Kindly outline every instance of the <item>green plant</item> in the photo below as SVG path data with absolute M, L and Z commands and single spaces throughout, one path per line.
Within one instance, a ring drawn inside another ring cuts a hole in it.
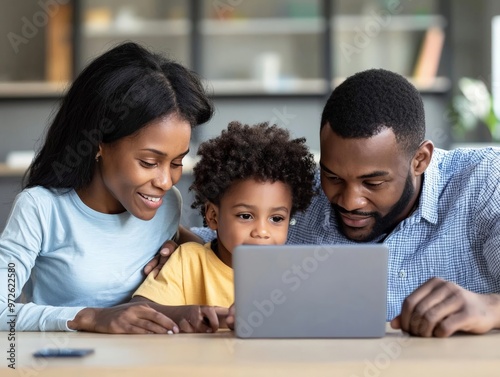
M 500 141 L 500 121 L 494 113 L 492 97 L 487 87 L 483 81 L 464 77 L 458 81 L 459 94 L 454 97 L 451 104 L 452 123 L 452 134 L 455 141 Z

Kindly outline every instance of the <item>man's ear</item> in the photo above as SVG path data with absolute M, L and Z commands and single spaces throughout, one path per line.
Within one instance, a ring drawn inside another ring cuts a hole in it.
M 413 171 L 416 176 L 422 175 L 430 164 L 433 153 L 434 147 L 433 143 L 429 140 L 424 140 L 421 144 L 417 150 L 413 159 L 412 163 Z
M 218 228 L 218 219 L 219 207 L 214 204 L 208 201 L 205 205 L 205 219 L 207 224 L 209 228 L 213 230 L 217 230 Z

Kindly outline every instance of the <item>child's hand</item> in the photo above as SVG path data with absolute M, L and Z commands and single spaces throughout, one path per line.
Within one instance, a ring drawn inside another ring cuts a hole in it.
M 156 277 L 161 269 L 168 259 L 172 253 L 176 250 L 178 246 L 176 242 L 172 240 L 168 240 L 161 246 L 160 250 L 156 256 L 149 262 L 148 262 L 144 268 L 144 273 L 147 275 L 151 273 Z
M 228 311 L 228 313 L 225 320 L 226 322 L 227 327 L 232 330 L 234 330 L 235 320 L 235 304 L 233 303 L 230 307 Z
M 199 333 L 216 332 L 221 327 L 225 327 L 224 319 L 228 313 L 228 308 L 211 306 L 187 305 L 185 306 L 169 307 L 168 314 L 178 325 L 181 332 L 192 333 L 196 332 Z

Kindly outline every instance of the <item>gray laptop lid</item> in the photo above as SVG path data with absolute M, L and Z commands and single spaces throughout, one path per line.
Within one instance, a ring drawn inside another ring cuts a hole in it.
M 388 248 L 380 243 L 359 245 L 296 245 L 264 246 L 244 245 L 236 247 L 233 253 L 236 315 L 235 333 L 239 338 L 324 338 L 381 337 L 385 335 L 386 313 Z

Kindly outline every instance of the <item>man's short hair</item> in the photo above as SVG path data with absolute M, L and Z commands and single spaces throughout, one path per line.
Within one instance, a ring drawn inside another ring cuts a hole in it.
M 393 72 L 381 69 L 373 69 L 360 72 L 348 78 L 333 91 L 324 108 L 321 121 L 321 128 L 328 124 L 335 133 L 344 138 L 369 138 L 377 134 L 386 128 L 390 128 L 394 132 L 396 139 L 402 150 L 410 154 L 414 153 L 425 137 L 425 119 L 424 108 L 421 96 L 417 89 L 404 77 Z

